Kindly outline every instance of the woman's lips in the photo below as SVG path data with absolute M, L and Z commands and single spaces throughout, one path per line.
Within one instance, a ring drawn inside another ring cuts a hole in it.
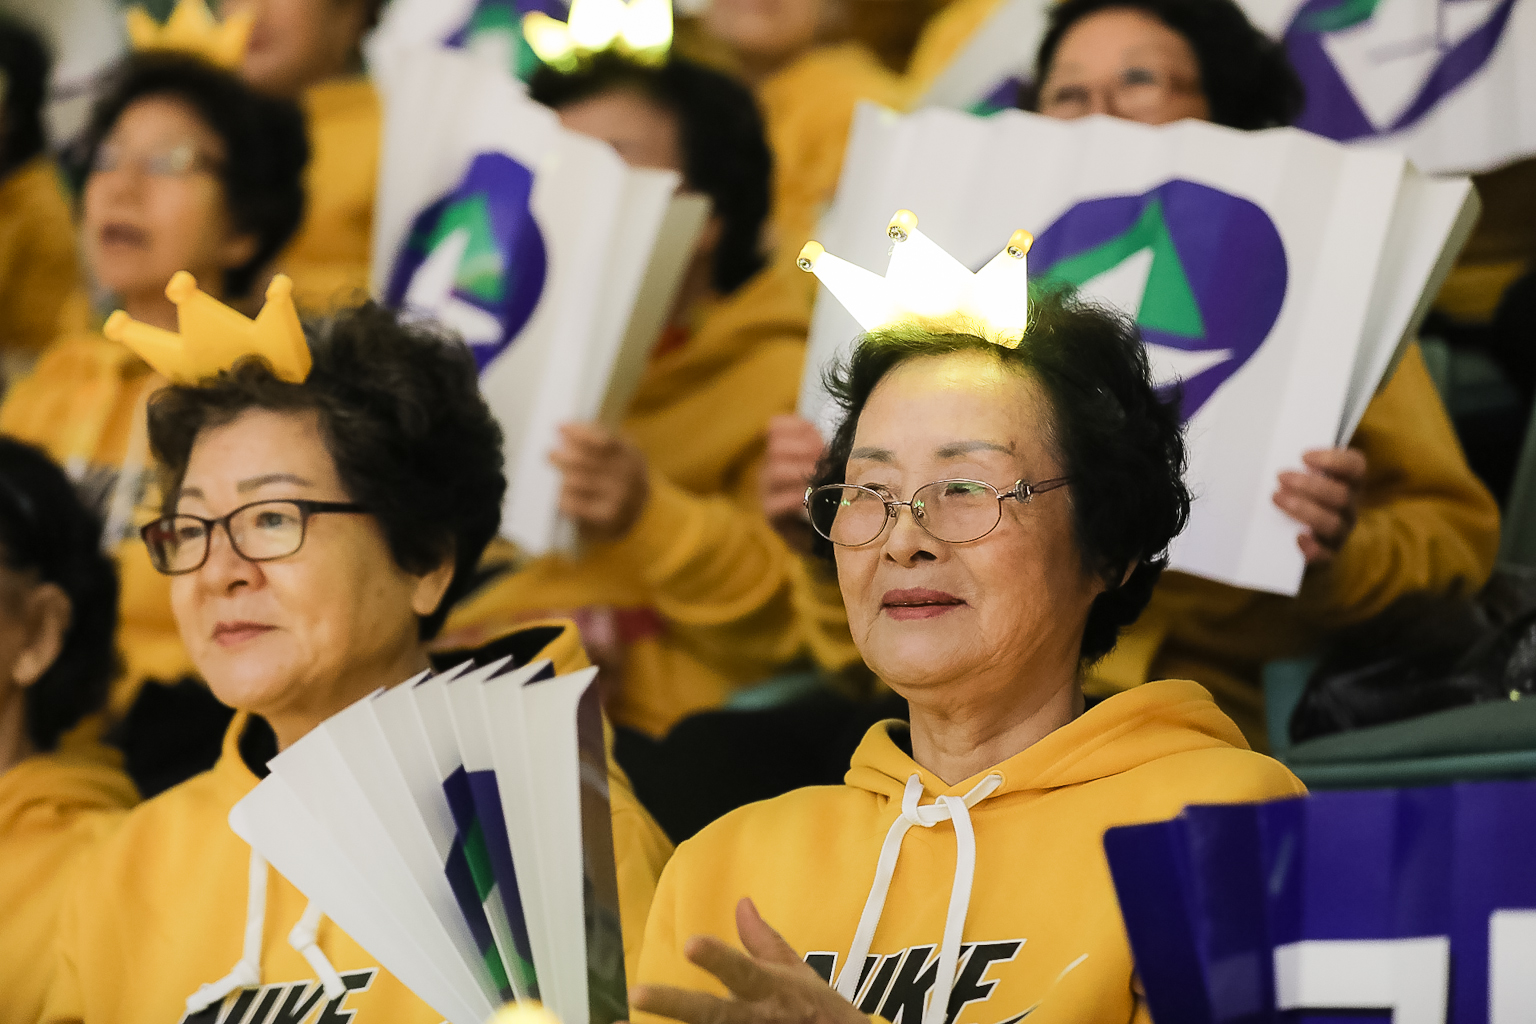
M 901 620 L 922 619 L 939 617 L 965 605 L 965 600 L 949 593 L 925 588 L 911 588 L 888 591 L 882 598 L 882 610 L 891 618 Z
M 214 642 L 224 647 L 233 647 L 272 631 L 273 627 L 259 623 L 237 621 L 219 623 L 213 628 L 212 637 Z
M 100 242 L 105 246 L 124 246 L 136 248 L 146 248 L 148 238 L 147 233 L 138 227 L 121 223 L 108 223 L 102 227 L 99 233 Z

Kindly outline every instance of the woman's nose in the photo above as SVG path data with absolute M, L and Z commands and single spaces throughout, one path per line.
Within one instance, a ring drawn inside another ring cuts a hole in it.
M 910 505 L 896 506 L 894 521 L 889 524 L 884 549 L 885 556 L 902 565 L 909 565 L 919 561 L 936 558 L 936 550 L 939 544 L 919 523 L 918 514 Z
M 203 581 L 217 591 L 226 591 L 240 585 L 251 583 L 255 574 L 260 572 L 259 566 L 237 553 L 226 528 L 221 526 L 213 529 L 210 534 L 208 556 L 204 564 L 198 571 Z
M 1102 83 L 1089 90 L 1089 114 L 1107 114 L 1113 116 L 1119 116 L 1116 100 L 1116 86 L 1111 83 Z

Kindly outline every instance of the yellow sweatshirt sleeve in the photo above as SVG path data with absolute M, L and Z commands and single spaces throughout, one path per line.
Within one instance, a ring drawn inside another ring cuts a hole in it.
M 1391 380 L 1370 403 L 1351 443 L 1366 455 L 1368 467 L 1357 524 L 1334 563 L 1309 572 L 1298 597 L 1307 615 L 1339 624 L 1358 621 L 1378 613 L 1400 595 L 1417 590 L 1444 590 L 1460 580 L 1471 591 L 1483 586 L 1493 569 L 1499 538 L 1499 512 L 1494 499 L 1468 467 L 1447 414 L 1430 379 L 1417 344 L 1411 344 Z
M 905 84 L 909 94 L 909 102 L 916 103 L 1002 3 L 998 0 L 953 0 L 934 15 L 923 28 L 909 60 L 905 74 Z
M 14 171 L 0 186 L 0 350 L 38 353 L 53 340 L 60 326 L 61 312 L 81 285 L 76 256 L 73 223 L 56 167 L 48 156 L 38 156 Z
M 761 516 L 723 495 L 692 495 L 653 470 L 650 475 L 650 496 L 637 524 L 618 546 L 657 594 L 656 609 L 670 620 L 689 625 L 712 626 L 743 620 L 774 600 L 786 596 L 791 557 L 786 545 Z

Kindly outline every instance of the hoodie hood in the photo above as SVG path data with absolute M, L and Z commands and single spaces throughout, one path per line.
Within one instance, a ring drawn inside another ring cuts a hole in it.
M 100 744 L 83 745 L 27 758 L 0 777 L 0 836 L 25 826 L 30 818 L 41 815 L 51 821 L 58 816 L 88 811 L 124 809 L 131 807 L 138 801 L 138 794 L 120 766 L 120 757 L 115 750 Z
M 848 785 L 901 801 L 912 775 L 917 774 L 927 794 L 962 795 L 971 791 L 987 776 L 998 775 L 1002 780 L 990 795 L 1055 789 L 1118 775 L 1157 760 L 1189 751 L 1217 748 L 1250 749 L 1237 726 L 1217 706 L 1207 690 L 1192 681 L 1168 680 L 1143 685 L 1105 699 L 1071 722 L 995 766 L 951 787 L 913 760 L 894 740 L 892 730 L 906 727 L 898 721 L 879 722 L 868 731 L 854 755 L 844 782 Z
M 1169 755 L 1214 747 L 1247 747 L 1235 725 L 1217 709 L 1208 692 L 1192 682 L 1164 681 L 1113 696 L 1021 752 L 956 786 L 946 786 L 899 748 L 891 734 L 897 723 L 882 722 L 871 728 L 855 754 L 846 782 L 900 802 L 900 811 L 888 830 L 875 866 L 874 879 L 835 989 L 852 1003 L 857 998 L 865 964 L 882 917 L 907 833 L 914 828 L 931 829 L 946 823 L 954 829 L 956 859 L 932 996 L 922 1014 L 921 1024 L 945 1024 L 958 973 L 977 862 L 976 834 L 971 812 L 986 801 L 1005 794 L 1054 789 L 1117 776 Z

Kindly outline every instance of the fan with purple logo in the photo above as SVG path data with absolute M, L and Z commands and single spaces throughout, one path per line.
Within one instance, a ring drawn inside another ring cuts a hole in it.
M 1411 129 L 1487 63 L 1504 34 L 1517 0 L 1310 0 L 1302 5 L 1284 34 L 1288 55 L 1305 85 L 1306 105 L 1297 126 L 1344 142 Z
M 1038 283 L 1073 285 L 1080 293 L 1134 314 L 1146 345 L 1155 380 L 1161 385 L 1183 381 L 1183 417 L 1186 422 L 1256 353 L 1276 322 L 1286 292 L 1288 273 L 1286 253 L 1278 231 L 1265 211 L 1250 201 L 1202 184 L 1176 178 L 1142 194 L 1090 199 L 1075 204 L 1038 237 L 1030 254 Z
M 524 38 L 521 25 L 523 17 L 533 11 L 539 11 L 558 20 L 567 20 L 567 5 L 557 0 L 478 0 L 468 18 L 444 40 L 444 45 L 457 49 L 494 51 L 497 65 L 505 68 L 521 80 L 527 81 L 541 64 Z
M 385 299 L 389 305 L 431 315 L 459 332 L 470 346 L 482 370 L 512 342 L 531 317 L 543 291 L 549 266 L 544 238 L 529 205 L 533 182 L 530 170 L 503 153 L 481 153 L 474 158 L 460 183 L 447 195 L 428 206 L 414 219 L 389 281 Z

